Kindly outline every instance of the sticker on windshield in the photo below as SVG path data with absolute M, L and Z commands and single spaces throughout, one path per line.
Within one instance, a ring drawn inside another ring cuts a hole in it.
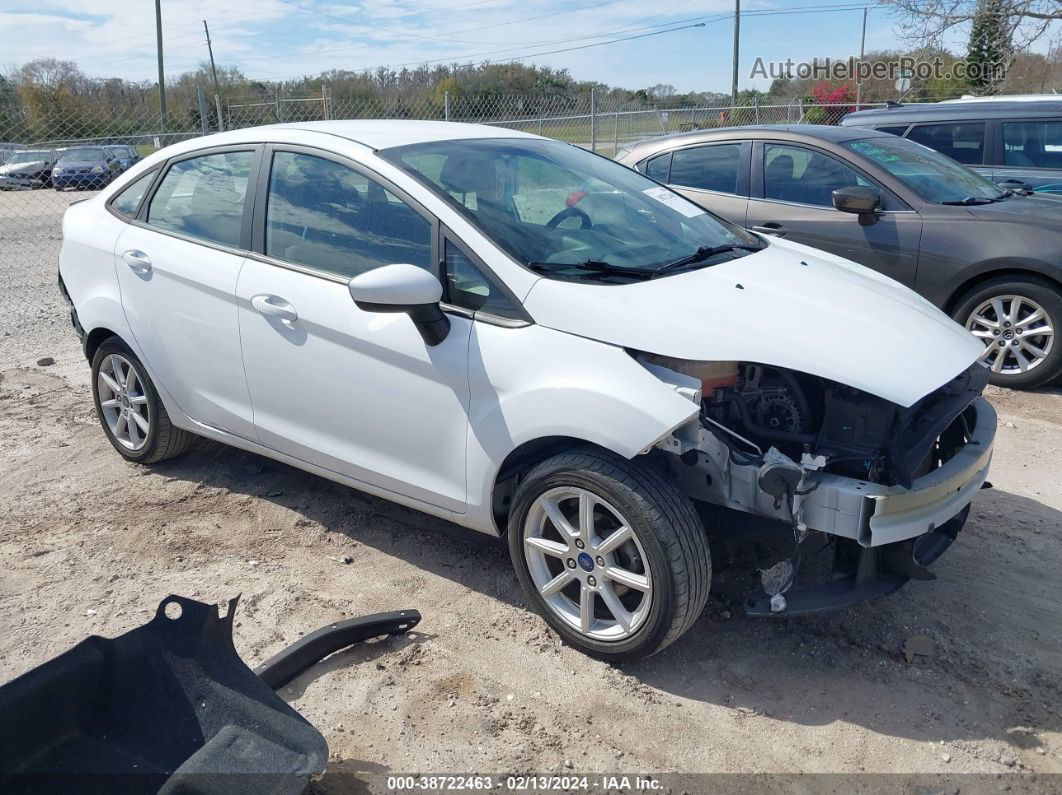
M 664 187 L 654 187 L 643 190 L 644 194 L 664 204 L 670 208 L 680 213 L 686 217 L 691 218 L 705 214 L 705 210 Z

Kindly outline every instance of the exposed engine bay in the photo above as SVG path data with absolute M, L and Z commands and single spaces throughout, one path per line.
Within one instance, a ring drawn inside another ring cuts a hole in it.
M 807 610 L 882 594 L 913 577 L 933 578 L 925 568 L 947 548 L 961 529 L 974 492 L 985 485 L 995 431 L 995 412 L 980 396 L 990 372 L 976 363 L 909 407 L 822 378 L 775 367 L 746 362 L 694 362 L 641 355 L 642 364 L 700 406 L 699 419 L 684 424 L 656 446 L 673 454 L 662 457 L 679 486 L 694 500 L 769 519 L 780 533 L 791 536 L 789 556 L 759 570 L 771 613 L 785 612 L 787 603 L 781 595 L 791 587 L 800 564 L 802 542 L 815 531 L 831 539 L 837 560 L 843 563 L 846 580 L 828 582 L 829 599 L 817 592 L 806 598 Z
M 973 366 L 910 407 L 906 408 L 853 388 L 813 376 L 764 365 L 746 363 L 682 363 L 675 367 L 676 360 L 660 360 L 661 365 L 701 380 L 702 422 L 723 434 L 739 454 L 761 455 L 772 446 L 792 460 L 823 456 L 823 469 L 876 483 L 910 487 L 915 478 L 943 464 L 967 439 L 969 430 L 962 419 L 964 410 L 980 395 L 990 376 L 985 367 Z

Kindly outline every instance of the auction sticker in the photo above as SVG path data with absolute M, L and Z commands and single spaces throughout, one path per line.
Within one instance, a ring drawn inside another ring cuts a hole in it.
M 644 194 L 664 204 L 670 208 L 689 218 L 705 214 L 704 210 L 681 196 L 663 187 L 654 187 L 643 190 Z

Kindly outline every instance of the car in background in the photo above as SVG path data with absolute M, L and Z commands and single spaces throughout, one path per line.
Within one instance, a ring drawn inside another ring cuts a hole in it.
M 69 188 L 84 188 L 96 190 L 103 188 L 122 172 L 122 166 L 116 155 L 107 146 L 73 146 L 62 152 L 51 173 L 51 180 L 56 190 L 63 190 Z
M 135 147 L 128 145 L 112 144 L 107 147 L 117 159 L 123 172 L 140 161 L 141 157 Z
M 11 190 L 24 190 L 50 187 L 52 183 L 51 171 L 58 157 L 56 150 L 48 149 L 23 149 L 12 152 L 6 163 L 0 167 L 0 189 Z
M 1027 186 L 1038 192 L 1062 194 L 1062 97 L 1049 98 L 967 98 L 949 102 L 902 105 L 893 103 L 883 109 L 870 109 L 847 114 L 840 124 L 847 127 L 868 127 L 901 136 L 930 147 L 998 182 L 1013 187 Z
M 147 158 L 98 195 L 71 205 L 64 215 L 59 281 L 92 368 L 90 382 L 101 430 L 119 455 L 145 465 L 175 457 L 200 435 L 253 451 L 508 541 L 513 565 L 531 603 L 570 645 L 616 662 L 656 653 L 692 627 L 709 597 L 711 555 L 702 514 L 734 534 L 743 514 L 763 518 L 783 556 L 745 607 L 756 616 L 821 610 L 887 594 L 924 571 L 955 539 L 988 472 L 997 419 L 981 392 L 988 378 L 977 342 L 913 292 L 853 263 L 785 240 L 760 239 L 628 168 L 569 144 L 498 127 L 405 120 L 311 122 L 237 130 L 173 144 Z M 794 584 L 794 545 L 837 548 L 831 572 L 819 589 Z M 734 520 L 698 512 L 713 504 Z
M 5 142 L 0 142 L 0 166 L 6 164 L 14 152 L 25 148 L 23 145 Z
M 913 289 L 949 314 L 986 345 L 981 361 L 992 370 L 993 384 L 1025 388 L 1042 385 L 1062 373 L 1062 345 L 1055 338 L 1062 321 L 1062 198 L 1008 190 L 929 148 L 875 129 L 818 125 L 725 127 L 649 139 L 622 150 L 618 160 L 677 190 L 713 213 L 762 235 L 782 237 L 859 262 Z

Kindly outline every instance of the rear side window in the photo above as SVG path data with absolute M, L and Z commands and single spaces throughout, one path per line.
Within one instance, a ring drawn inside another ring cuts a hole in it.
M 903 137 L 904 132 L 906 132 L 908 125 L 899 125 L 897 126 L 880 126 L 875 128 L 876 130 Z
M 984 163 L 985 124 L 980 122 L 917 125 L 909 132 L 907 138 L 944 154 L 960 163 L 975 165 Z
M 733 143 L 683 149 L 673 151 L 669 180 L 670 184 L 692 188 L 736 194 L 741 150 L 741 144 Z
M 233 247 L 239 246 L 245 201 L 253 155 L 251 151 L 210 154 L 179 161 L 170 167 L 152 198 L 146 221 L 151 225 L 211 242 Z
M 135 217 L 145 193 L 156 175 L 154 170 L 137 179 L 115 196 L 111 203 L 111 207 L 116 211 L 130 218 Z
M 273 157 L 266 210 L 265 253 L 270 256 L 349 278 L 387 264 L 406 263 L 432 269 L 432 224 L 406 203 L 372 179 L 335 161 L 300 153 L 278 152 Z
M 665 154 L 655 157 L 648 161 L 646 165 L 646 175 L 651 178 L 666 184 L 669 180 L 669 176 L 672 156 L 670 152 Z
M 1004 158 L 1004 165 L 1062 169 L 1062 121 L 1030 121 L 1026 122 L 1003 122 Z

